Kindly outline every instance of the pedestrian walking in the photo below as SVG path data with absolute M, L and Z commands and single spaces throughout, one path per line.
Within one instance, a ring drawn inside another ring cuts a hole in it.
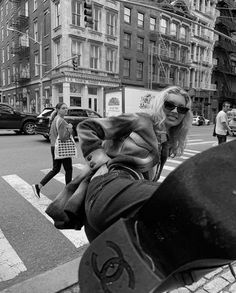
M 38 184 L 33 184 L 32 187 L 36 197 L 40 198 L 40 192 L 41 188 L 49 182 L 56 174 L 60 172 L 61 166 L 63 165 L 65 172 L 65 183 L 68 184 L 72 179 L 72 173 L 73 169 L 72 164 L 72 158 L 55 159 L 55 144 L 58 135 L 60 140 L 64 141 L 70 138 L 73 130 L 72 128 L 72 124 L 66 122 L 64 117 L 67 113 L 68 109 L 67 105 L 64 103 L 58 103 L 55 108 L 54 114 L 50 117 L 51 121 L 51 126 L 49 135 L 51 146 L 51 152 L 52 156 L 53 166 L 52 170 L 47 174 L 45 176 Z
M 143 205 L 147 201 L 153 196 L 159 192 L 157 191 L 159 184 L 157 181 L 160 175 L 162 169 L 168 157 L 182 154 L 185 146 L 186 137 L 192 121 L 191 100 L 188 94 L 181 87 L 173 86 L 160 91 L 152 101 L 152 104 L 147 113 L 125 114 L 115 117 L 96 119 L 88 119 L 78 125 L 78 130 L 81 147 L 84 157 L 94 174 L 89 182 L 85 200 L 85 208 L 87 220 L 92 232 L 90 236 L 87 228 L 87 235 L 90 241 L 101 233 L 121 217 L 129 217 L 135 214 Z
M 222 110 L 217 113 L 216 119 L 215 132 L 218 140 L 218 144 L 221 144 L 226 142 L 227 141 L 227 137 L 228 133 L 231 137 L 233 135 L 231 130 L 229 126 L 228 120 L 227 113 L 230 109 L 230 103 L 226 101 L 227 102 L 224 102 L 222 106 Z

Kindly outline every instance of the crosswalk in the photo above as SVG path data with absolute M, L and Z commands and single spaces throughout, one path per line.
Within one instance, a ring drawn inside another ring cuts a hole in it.
M 0 225 L 0 282 L 10 280 L 16 277 L 21 273 L 27 271 L 27 266 L 23 262 L 17 253 L 13 246 L 14 246 L 4 235 L 3 231 L 1 229 L 1 222 Z M 22 199 L 26 201 L 36 210 L 48 221 L 49 225 L 52 225 L 53 223 L 52 219 L 45 213 L 46 207 L 52 202 L 48 197 L 41 193 L 40 199 L 37 199 L 34 195 L 32 190 L 32 186 L 22 178 L 16 174 L 6 175 L 1 177 Z M 182 162 L 195 155 L 200 152 L 198 151 L 189 149 L 185 149 L 184 153 L 181 157 L 171 158 L 168 159 L 163 169 L 162 176 L 160 177 L 160 181 L 164 180 L 168 174 L 181 164 Z M 81 231 L 69 230 L 58 230 L 62 236 L 60 237 L 65 237 L 77 248 L 78 248 L 88 243 L 86 236 L 83 229 Z M 57 182 L 64 183 L 64 174 L 59 172 L 54 178 Z M 73 167 L 77 169 L 81 169 L 82 164 L 74 164 Z M 44 169 L 40 171 L 45 174 L 50 170 L 48 169 Z

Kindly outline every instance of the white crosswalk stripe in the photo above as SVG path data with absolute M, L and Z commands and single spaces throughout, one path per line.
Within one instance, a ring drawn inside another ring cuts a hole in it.
M 6 281 L 14 278 L 22 272 L 28 270 L 17 254 L 12 246 L 5 237 L 1 229 L 0 230 L 0 281 Z M 51 200 L 41 193 L 40 199 L 37 199 L 33 193 L 32 186 L 23 179 L 15 174 L 3 176 L 2 177 L 21 197 L 32 205 L 32 207 L 39 211 L 51 224 L 53 221 L 45 212 L 46 208 L 51 202 Z M 174 158 L 169 158 L 163 169 L 163 173 L 159 180 L 161 182 L 165 179 L 167 175 L 177 167 L 185 160 L 199 153 L 199 151 L 192 150 L 190 149 L 186 149 L 183 156 Z M 83 229 L 81 231 L 69 230 L 59 230 L 63 236 L 70 240 L 76 248 L 78 248 L 88 243 L 87 238 Z M 53 179 L 59 182 L 65 184 L 65 175 L 60 171 Z M 80 170 L 83 166 L 83 164 L 74 164 L 73 167 Z M 51 169 L 44 169 L 39 171 L 45 174 L 48 173 Z
M 51 202 L 51 200 L 41 193 L 40 199 L 37 199 L 33 193 L 32 186 L 31 186 L 17 175 L 6 175 L 8 176 L 3 176 L 3 179 L 15 189 L 18 193 L 20 195 L 26 200 L 35 208 L 45 217 L 51 222 L 53 222 L 53 221 L 45 212 L 45 211 L 47 207 Z M 83 230 L 79 231 L 71 230 L 59 230 L 62 234 L 72 242 L 77 248 L 83 245 L 88 242 L 84 232 Z
M 11 245 L 5 237 L 1 229 L 0 230 L 0 282 L 9 280 L 14 278 L 22 272 L 26 271 L 27 270 L 24 264 L 19 257 Z

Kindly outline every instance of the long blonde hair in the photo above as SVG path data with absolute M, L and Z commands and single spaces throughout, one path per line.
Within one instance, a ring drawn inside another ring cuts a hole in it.
M 157 132 L 161 130 L 165 130 L 165 123 L 166 115 L 164 111 L 164 103 L 167 99 L 170 94 L 176 94 L 182 95 L 185 99 L 187 108 L 191 109 L 191 99 L 187 92 L 180 87 L 176 86 L 172 86 L 164 89 L 157 94 L 153 99 L 151 103 L 151 107 L 150 109 L 152 118 L 154 122 L 154 127 L 157 131 Z M 177 155 L 181 155 L 183 153 L 186 142 L 187 134 L 192 123 L 192 113 L 190 109 L 185 115 L 183 119 L 180 124 L 169 129 L 169 133 L 170 155 L 173 157 Z

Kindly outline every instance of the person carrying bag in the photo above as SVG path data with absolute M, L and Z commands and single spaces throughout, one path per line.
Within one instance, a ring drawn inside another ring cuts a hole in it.
M 73 130 L 71 124 L 65 121 L 64 117 L 67 113 L 68 109 L 67 105 L 64 103 L 58 103 L 52 118 L 52 121 L 50 131 L 51 152 L 53 161 L 53 167 L 51 171 L 37 184 L 32 185 L 33 190 L 36 197 L 40 199 L 40 192 L 41 188 L 51 180 L 55 175 L 59 173 L 62 165 L 63 165 L 65 172 L 65 183 L 68 184 L 72 179 L 72 173 L 73 169 L 72 164 L 72 159 L 76 154 L 77 152 L 74 140 L 71 139 Z M 68 144 L 68 140 L 71 146 L 70 155 L 66 150 L 66 145 Z M 61 147 L 64 146 L 64 148 Z

